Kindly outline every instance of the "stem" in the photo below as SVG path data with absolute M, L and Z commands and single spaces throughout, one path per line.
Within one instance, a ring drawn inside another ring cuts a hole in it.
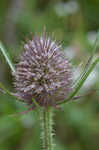
M 53 127 L 52 129 L 53 123 L 53 118 L 52 120 L 53 116 L 53 112 L 52 108 L 47 108 L 49 109 L 43 109 L 40 115 L 41 116 L 41 120 L 42 134 L 41 139 L 42 137 L 43 150 L 53 150 L 54 145 L 53 142 Z

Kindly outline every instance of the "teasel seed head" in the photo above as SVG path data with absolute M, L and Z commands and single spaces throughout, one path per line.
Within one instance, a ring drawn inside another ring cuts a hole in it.
M 16 91 L 16 95 L 29 105 L 35 106 L 33 101 L 32 98 L 34 98 L 38 104 L 42 107 L 55 106 L 58 101 L 62 101 L 67 98 L 72 89 L 71 87 L 72 81 L 72 68 L 67 58 L 65 58 L 64 54 L 62 51 L 61 45 L 54 41 L 49 37 L 46 37 L 46 32 L 44 31 L 40 38 L 38 35 L 32 37 L 32 40 L 28 40 L 26 44 L 24 46 L 24 51 L 22 55 L 21 55 L 19 59 L 19 63 L 16 64 L 16 71 L 13 75 L 15 79 L 14 86 L 15 84 Z

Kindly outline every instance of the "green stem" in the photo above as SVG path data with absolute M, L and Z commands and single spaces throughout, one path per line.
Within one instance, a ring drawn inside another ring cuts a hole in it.
M 47 108 L 49 109 L 43 109 L 40 115 L 41 116 L 41 120 L 42 134 L 41 139 L 42 137 L 43 150 L 53 150 L 54 145 L 53 142 L 53 118 L 52 120 L 53 116 L 53 112 L 52 108 Z

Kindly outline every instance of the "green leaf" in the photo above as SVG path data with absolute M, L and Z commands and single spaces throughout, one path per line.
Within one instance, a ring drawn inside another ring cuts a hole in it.
M 40 106 L 33 97 L 32 100 L 37 107 L 40 108 Z
M 97 45 L 99 38 L 99 30 L 97 34 L 97 35 L 93 48 L 91 55 L 88 60 L 83 70 L 80 75 L 73 84 L 74 86 L 72 87 L 75 87 L 80 80 L 82 77 L 83 79 L 83 77 L 88 69 L 90 65 L 96 51 Z
M 20 97 L 15 93 L 10 92 L 8 89 L 6 89 L 4 85 L 0 82 L 0 88 L 2 93 L 3 91 L 3 93 L 8 95 L 18 100 L 18 101 L 25 102 L 23 101 L 25 100 Z
M 67 102 L 72 100 L 72 99 L 77 93 L 83 85 L 86 80 L 95 67 L 99 61 L 99 58 L 97 58 L 90 66 L 88 70 L 84 75 L 77 85 L 74 89 L 73 91 L 67 99 L 61 102 L 56 103 L 59 104 L 67 103 Z
M 4 56 L 6 60 L 12 71 L 13 72 L 15 72 L 15 68 L 9 55 L 2 43 L 0 41 L 0 49 Z
M 11 92 L 10 92 L 6 89 L 2 83 L 0 83 L 0 87 L 2 91 L 6 94 L 11 95 Z

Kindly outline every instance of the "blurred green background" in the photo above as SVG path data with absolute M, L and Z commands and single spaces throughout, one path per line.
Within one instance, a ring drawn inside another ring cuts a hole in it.
M 30 36 L 30 31 L 34 34 L 37 33 L 41 34 L 43 30 L 44 26 L 46 26 L 47 33 L 62 43 L 64 52 L 73 64 L 74 68 L 81 64 L 79 69 L 75 71 L 74 77 L 76 78 L 89 58 L 94 42 L 96 38 L 96 33 L 99 28 L 99 0 L 0 0 L 0 39 L 4 44 L 9 52 L 15 64 L 19 55 L 23 49 L 23 44 L 26 38 Z M 55 140 L 56 144 L 55 150 L 99 150 L 99 85 L 99 66 L 98 64 L 91 74 L 81 90 L 79 94 L 86 95 L 90 91 L 97 89 L 97 93 L 90 92 L 89 96 L 84 96 L 82 99 L 72 103 L 67 104 L 63 107 L 62 111 L 57 111 L 54 117 L 55 121 L 55 126 L 54 126 L 56 134 Z M 22 103 L 17 101 L 9 96 L 9 97 L 0 93 L 0 150 L 36 150 L 41 149 L 40 132 L 40 124 L 38 114 L 35 112 L 30 112 L 21 116 L 17 113 L 27 110 L 27 106 Z M 10 69 L 4 59 L 3 55 L 0 52 L 0 80 L 10 91 L 14 91 L 12 82 L 13 82 Z M 97 46 L 96 56 L 99 56 L 99 46 Z M 16 117 L 12 114 L 18 114 Z

